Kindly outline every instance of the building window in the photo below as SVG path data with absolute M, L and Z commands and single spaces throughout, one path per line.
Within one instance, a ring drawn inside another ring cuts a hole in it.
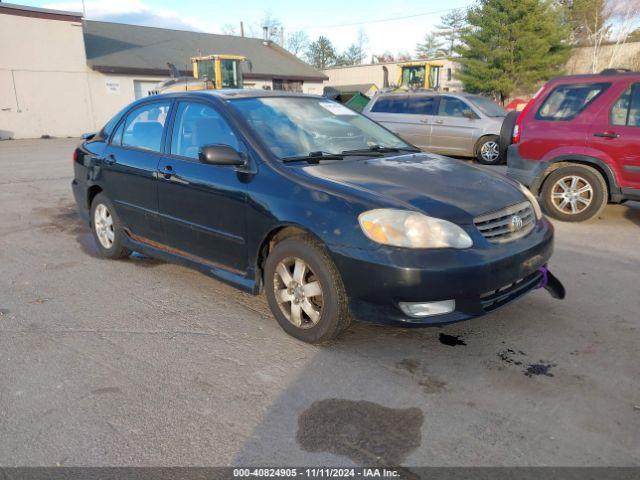
M 302 88 L 303 82 L 301 81 L 292 80 L 274 79 L 273 82 L 273 90 L 279 90 L 297 92 L 302 92 Z

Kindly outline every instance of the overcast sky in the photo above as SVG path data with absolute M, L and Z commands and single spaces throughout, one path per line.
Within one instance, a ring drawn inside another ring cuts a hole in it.
M 413 53 L 417 43 L 438 24 L 441 15 L 452 9 L 470 5 L 472 0 L 425 1 L 411 0 L 326 0 L 311 2 L 300 0 L 259 1 L 254 0 L 230 1 L 166 0 L 86 0 L 87 19 L 92 19 L 161 27 L 220 33 L 226 23 L 237 27 L 242 20 L 246 26 L 253 26 L 255 33 L 260 36 L 259 24 L 267 12 L 283 23 L 285 34 L 304 29 L 313 40 L 320 35 L 326 35 L 340 51 L 355 41 L 361 27 L 369 39 L 368 54 L 389 52 L 395 53 L 406 51 Z M 14 2 L 40 7 L 76 11 L 82 11 L 82 1 L 28 0 Z

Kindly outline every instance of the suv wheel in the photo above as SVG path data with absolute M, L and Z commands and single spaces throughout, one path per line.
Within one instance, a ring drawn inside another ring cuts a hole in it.
M 476 153 L 476 157 L 479 163 L 487 165 L 497 165 L 502 163 L 502 157 L 501 155 L 498 136 L 492 135 L 493 136 L 488 136 L 481 139 L 477 146 Z
M 123 245 L 123 234 L 120 222 L 115 213 L 113 206 L 106 196 L 100 193 L 93 200 L 91 206 L 91 227 L 93 235 L 97 245 L 99 254 L 105 258 L 116 259 L 128 257 L 132 252 Z
M 270 252 L 265 264 L 264 274 L 266 295 L 271 310 L 280 325 L 287 333 L 296 338 L 309 343 L 324 343 L 336 337 L 350 325 L 350 319 L 345 290 L 340 276 L 335 266 L 323 247 L 310 236 L 301 236 L 288 238 L 276 244 Z
M 601 174 L 593 168 L 583 165 L 572 165 L 557 169 L 546 178 L 541 193 L 543 204 L 547 213 L 552 217 L 562 221 L 577 222 L 587 220 L 599 214 L 606 205 L 608 198 L 608 191 L 606 183 Z

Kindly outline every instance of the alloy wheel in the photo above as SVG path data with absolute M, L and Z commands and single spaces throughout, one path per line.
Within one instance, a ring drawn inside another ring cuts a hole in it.
M 97 238 L 102 246 L 106 249 L 110 249 L 115 241 L 115 234 L 112 215 L 108 208 L 103 203 L 96 206 L 94 213 L 94 226 Z
M 485 143 L 481 146 L 480 153 L 483 159 L 488 162 L 493 162 L 497 160 L 500 154 L 499 150 L 499 146 L 498 142 L 494 141 L 489 141 Z
M 583 211 L 591 205 L 594 194 L 592 185 L 582 177 L 575 175 L 561 177 L 553 186 L 551 194 L 554 207 L 564 214 L 577 214 Z
M 279 262 L 274 272 L 274 292 L 277 303 L 281 311 L 290 323 L 299 328 L 310 328 L 316 325 L 320 319 L 323 305 L 323 292 L 319 279 L 305 261 L 296 257 L 288 257 Z

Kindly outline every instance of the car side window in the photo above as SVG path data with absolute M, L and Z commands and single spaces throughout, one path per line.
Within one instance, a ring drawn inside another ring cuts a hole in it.
M 640 127 L 640 84 L 634 84 L 625 91 L 614 104 L 611 110 L 610 117 L 610 122 L 612 125 Z
M 198 102 L 180 102 L 175 118 L 170 151 L 171 154 L 195 159 L 199 157 L 199 149 L 206 145 L 226 145 L 240 151 L 238 138 L 224 119 L 214 108 Z
M 170 102 L 155 102 L 140 106 L 129 113 L 124 121 L 120 125 L 113 136 L 112 143 L 116 145 L 120 145 L 124 147 L 130 147 L 159 152 L 161 151 L 162 135 L 170 105 Z
M 411 96 L 407 98 L 405 113 L 409 114 L 426 115 L 435 115 L 435 97 L 431 96 L 415 95 L 417 96 Z
M 469 112 L 475 115 L 471 107 L 461 100 L 453 97 L 441 97 L 438 112 L 438 116 L 465 117 L 465 112 Z
M 391 95 L 378 98 L 372 107 L 371 112 L 378 113 L 400 113 L 398 114 L 406 113 L 406 97 L 398 95 Z
M 590 84 L 583 84 L 561 85 L 555 88 L 544 101 L 536 114 L 536 118 L 543 120 L 559 121 L 566 120 L 571 120 L 581 112 L 609 87 L 610 83 L 594 83 Z

